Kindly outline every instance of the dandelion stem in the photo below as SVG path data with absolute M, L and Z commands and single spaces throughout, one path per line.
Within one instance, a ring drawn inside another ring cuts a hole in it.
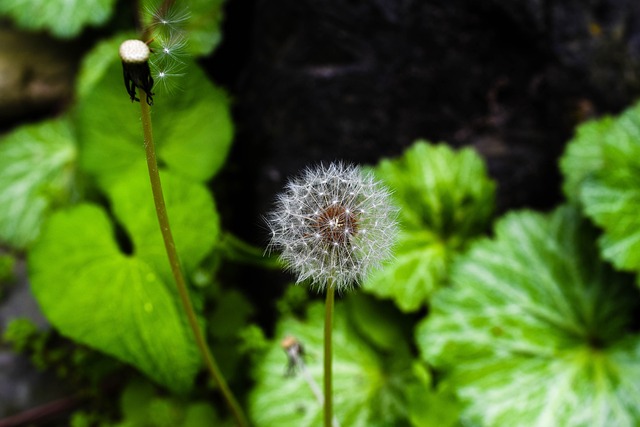
M 145 91 L 139 89 L 145 152 L 156 211 L 167 254 L 182 305 L 187 316 L 190 327 L 194 335 L 196 342 L 210 375 L 218 386 L 236 422 L 239 427 L 248 427 L 248 422 L 242 410 L 225 380 L 208 346 L 204 335 L 198 323 L 197 317 L 193 307 L 181 268 L 170 226 L 165 203 L 159 174 L 154 144 L 153 140 L 150 107 L 147 102 L 147 95 Z
M 332 329 L 335 293 L 335 287 L 331 280 L 328 282 L 325 306 L 324 344 L 324 427 L 332 427 L 333 416 L 332 393 Z

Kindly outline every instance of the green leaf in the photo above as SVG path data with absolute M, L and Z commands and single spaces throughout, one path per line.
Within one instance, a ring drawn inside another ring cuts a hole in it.
M 255 426 L 301 427 L 322 425 L 322 406 L 314 395 L 310 386 L 305 380 L 305 375 L 312 378 L 317 387 L 322 387 L 323 333 L 324 307 L 319 304 L 312 304 L 309 309 L 307 319 L 303 321 L 290 317 L 283 318 L 277 325 L 275 335 L 276 341 L 255 368 L 256 385 L 250 394 L 249 411 Z M 334 411 L 340 425 L 354 427 L 362 426 L 373 427 L 378 426 L 401 425 L 406 416 L 405 388 L 412 382 L 411 361 L 407 354 L 400 352 L 394 355 L 393 363 L 384 360 L 356 334 L 346 321 L 346 311 L 343 304 L 338 303 L 334 314 L 333 347 L 333 369 Z M 287 375 L 288 356 L 278 342 L 288 336 L 296 338 L 303 345 L 305 370 L 299 368 Z
M 463 250 L 469 242 L 487 228 L 494 208 L 495 184 L 489 179 L 483 162 L 473 150 L 465 149 L 456 152 L 445 145 L 432 145 L 419 141 L 399 159 L 382 161 L 376 170 L 377 175 L 392 189 L 396 203 L 400 208 L 401 233 L 396 248 L 395 260 L 377 273 L 365 284 L 365 290 L 382 297 L 392 298 L 403 311 L 415 311 L 428 301 L 433 292 L 445 283 L 453 255 Z
M 565 195 L 574 203 L 578 202 L 582 185 L 586 179 L 590 178 L 594 172 L 603 167 L 602 148 L 603 143 L 609 136 L 609 132 L 615 124 L 614 120 L 608 116 L 601 119 L 587 122 L 579 126 L 574 137 L 568 144 L 565 152 L 560 161 L 560 166 L 564 176 L 564 180 L 563 187 Z
M 180 252 L 182 266 L 189 275 L 213 248 L 219 236 L 219 217 L 211 195 L 203 185 L 192 182 L 185 178 L 161 171 L 161 180 L 170 223 L 173 231 L 175 243 Z M 168 283 L 173 284 L 173 278 L 158 223 L 148 173 L 145 165 L 127 172 L 107 190 L 114 214 L 126 223 L 126 227 L 133 244 L 135 255 L 148 264 Z
M 78 35 L 85 26 L 96 26 L 105 23 L 112 13 L 115 0 L 1 0 L 0 5 L 0 15 L 11 17 L 20 27 L 30 30 L 49 30 L 53 35 L 63 38 L 70 38 Z
M 84 204 L 72 209 L 55 213 L 44 228 L 42 236 L 29 255 L 29 270 L 33 291 L 45 315 L 62 334 L 133 365 L 160 384 L 177 391 L 189 389 L 200 365 L 200 357 L 176 294 L 164 251 L 150 193 L 142 176 L 124 176 L 122 182 L 115 184 L 110 194 L 113 212 L 133 243 L 132 253 L 123 252 L 115 238 L 116 232 L 105 212 L 96 206 Z M 177 249 L 187 272 L 213 247 L 218 227 L 213 203 L 204 186 L 164 173 L 162 179 Z
M 77 154 L 72 129 L 67 119 L 58 119 L 37 124 L 20 127 L 0 140 L 0 212 L 0 240 L 17 248 L 25 248 L 38 236 L 43 221 L 52 209 L 68 203 L 75 191 L 75 167 Z
M 417 342 L 425 359 L 443 372 L 446 383 L 455 389 L 465 405 L 464 416 L 480 424 L 490 426 L 636 426 L 640 420 L 640 338 L 634 331 L 633 320 L 640 301 L 637 289 L 629 285 L 631 277 L 614 272 L 599 259 L 594 243 L 594 232 L 573 209 L 564 207 L 548 215 L 523 212 L 508 215 L 496 224 L 495 239 L 478 241 L 466 256 L 458 261 L 452 271 L 453 286 L 439 292 L 432 302 L 432 313 L 417 329 Z
M 118 53 L 121 43 L 126 40 L 137 38 L 133 32 L 118 34 L 108 39 L 102 40 L 95 45 L 83 58 L 76 81 L 76 95 L 81 99 L 85 98 L 98 83 L 102 80 L 109 69 L 118 58 Z
M 405 333 L 411 329 L 404 318 L 395 307 L 387 302 L 380 301 L 364 294 L 354 293 L 347 299 L 344 302 L 347 307 L 349 319 L 355 330 L 370 343 L 385 351 L 392 352 L 396 351 L 412 338 Z
M 604 229 L 604 234 L 599 241 L 603 256 L 614 263 L 618 269 L 640 272 L 640 219 L 637 214 L 640 203 L 640 104 L 636 104 L 617 118 L 606 118 L 581 126 L 575 138 L 570 143 L 561 163 L 563 171 L 569 183 L 565 188 L 571 199 L 581 201 L 587 216 Z
M 181 81 L 182 87 L 170 94 L 157 94 L 154 98 L 155 103 L 152 108 L 153 130 L 159 160 L 171 171 L 201 182 L 211 178 L 224 163 L 231 143 L 233 130 L 229 109 L 229 102 L 225 93 L 210 83 L 200 68 L 192 61 L 185 59 Z M 104 67 L 103 74 L 84 72 L 81 86 L 83 95 L 76 110 L 79 138 L 82 144 L 80 161 L 83 168 L 96 176 L 102 188 L 106 188 L 128 169 L 137 167 L 145 162 L 139 103 L 131 102 L 124 86 L 122 66 L 117 58 L 116 42 L 97 47 L 101 52 L 109 46 L 114 46 L 109 66 L 96 57 L 82 69 L 88 69 L 95 63 L 97 68 Z
M 191 402 L 173 397 L 162 396 L 149 383 L 138 381 L 132 381 L 125 388 L 120 398 L 120 402 L 123 419 L 113 427 L 192 427 L 216 426 L 221 425 L 215 409 L 209 404 L 202 402 Z
M 411 422 L 414 427 L 452 427 L 461 425 L 459 420 L 460 414 L 460 406 L 454 397 L 444 392 L 435 392 L 425 385 L 417 384 L 409 388 L 407 392 L 409 399 L 409 413 Z
M 191 16 L 186 25 L 186 31 L 189 39 L 188 46 L 190 51 L 195 55 L 208 55 L 217 47 L 222 38 L 222 33 L 221 29 L 223 17 L 224 0 L 191 0 L 190 7 Z
M 219 326 L 211 333 L 218 339 L 236 339 L 240 330 L 247 325 L 248 319 L 255 311 L 249 300 L 240 292 L 236 290 L 229 290 L 221 293 L 221 295 L 217 298 L 216 305 L 210 316 L 210 324 Z

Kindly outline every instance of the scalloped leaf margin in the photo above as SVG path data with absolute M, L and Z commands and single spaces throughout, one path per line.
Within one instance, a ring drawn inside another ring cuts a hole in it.
M 365 282 L 364 290 L 380 297 L 390 298 L 405 312 L 416 311 L 428 301 L 434 291 L 446 283 L 452 257 L 466 248 L 468 243 L 483 233 L 489 226 L 495 203 L 495 184 L 488 176 L 484 163 L 474 150 L 467 148 L 456 151 L 443 144 L 432 145 L 424 141 L 417 141 L 400 159 L 384 160 L 375 169 L 376 174 L 393 192 L 394 201 L 401 208 L 399 217 L 401 232 L 396 246 L 395 259 Z
M 417 328 L 416 340 L 425 360 L 445 373 L 445 382 L 454 389 L 465 404 L 465 417 L 482 425 L 557 426 L 634 426 L 640 423 L 640 338 L 632 329 L 632 320 L 640 301 L 637 290 L 629 285 L 631 277 L 613 271 L 598 258 L 593 230 L 583 222 L 575 209 L 564 207 L 549 215 L 527 212 L 511 213 L 496 223 L 495 240 L 485 239 L 474 244 L 470 252 L 456 263 L 452 274 L 453 286 L 438 293 L 432 304 L 432 313 Z

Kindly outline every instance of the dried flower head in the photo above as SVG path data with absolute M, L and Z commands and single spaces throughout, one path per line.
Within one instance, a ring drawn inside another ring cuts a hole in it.
M 175 82 L 177 77 L 183 76 L 184 64 L 183 60 L 187 55 L 187 35 L 182 26 L 189 18 L 190 14 L 184 9 L 179 8 L 169 2 L 159 2 L 155 7 L 147 6 L 146 10 L 149 17 L 149 26 L 145 34 L 145 38 L 151 38 L 146 42 L 139 40 L 127 40 L 120 45 L 119 53 L 122 61 L 125 86 L 132 102 L 140 100 L 136 94 L 136 88 L 145 91 L 148 105 L 153 105 L 153 87 L 155 83 L 167 93 L 171 93 L 175 88 Z
M 290 270 L 298 274 L 298 282 L 309 279 L 312 284 L 322 289 L 327 285 L 334 286 L 339 290 L 347 289 L 362 282 L 372 269 L 378 268 L 384 260 L 390 257 L 397 230 L 396 221 L 397 210 L 391 202 L 389 191 L 369 173 L 364 173 L 359 167 L 332 162 L 328 167 L 322 166 L 307 170 L 300 176 L 289 181 L 285 190 L 277 199 L 276 207 L 266 219 L 272 233 L 269 248 L 281 250 L 281 258 Z
M 153 94 L 152 90 L 154 82 L 150 70 L 148 61 L 150 54 L 150 50 L 147 44 L 139 40 L 125 40 L 120 46 L 119 53 L 122 63 L 125 86 L 132 102 L 140 100 L 136 95 L 136 87 L 147 93 L 147 104 L 153 105 Z

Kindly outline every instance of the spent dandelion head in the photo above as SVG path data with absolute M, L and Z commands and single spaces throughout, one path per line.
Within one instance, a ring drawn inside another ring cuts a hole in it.
M 289 181 L 284 192 L 279 195 L 274 209 L 266 219 L 271 232 L 270 250 L 280 250 L 282 259 L 289 270 L 298 274 L 297 282 L 308 280 L 319 289 L 324 289 L 327 285 L 336 287 L 339 291 L 348 289 L 362 282 L 372 270 L 379 267 L 390 255 L 397 231 L 396 218 L 397 210 L 392 203 L 389 191 L 369 173 L 363 172 L 359 167 L 338 163 L 306 169 L 302 175 Z
M 150 50 L 147 44 L 139 40 L 125 40 L 120 46 L 119 53 L 122 63 L 125 86 L 132 102 L 140 100 L 136 95 L 136 88 L 143 90 L 147 95 L 147 104 L 153 105 L 153 94 L 152 90 L 154 82 L 149 66 L 149 62 Z
M 139 40 L 127 40 L 121 44 L 120 51 L 123 67 L 125 85 L 132 101 L 140 101 L 136 94 L 136 88 L 145 91 L 149 105 L 153 104 L 153 87 L 155 83 L 167 93 L 171 93 L 177 86 L 176 80 L 183 75 L 184 59 L 187 55 L 187 36 L 182 27 L 189 18 L 190 14 L 184 8 L 163 1 L 154 6 L 145 6 L 147 17 L 146 22 L 150 23 L 144 37 L 149 36 L 150 40 L 146 43 Z

